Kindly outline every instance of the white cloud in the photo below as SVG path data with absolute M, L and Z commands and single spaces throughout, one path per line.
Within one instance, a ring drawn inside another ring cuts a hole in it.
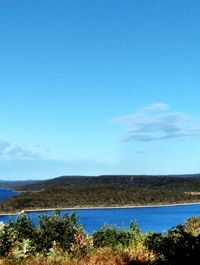
M 11 146 L 12 145 L 8 142 L 3 140 L 0 140 L 0 155 L 1 153 L 1 152 L 5 150 Z
M 14 145 L 7 141 L 0 139 L 0 159 L 38 159 L 42 158 L 41 154 L 38 153 L 30 150 L 28 148 L 18 145 Z
M 116 123 L 125 125 L 127 128 L 123 136 L 123 141 L 136 141 L 147 142 L 159 140 L 164 140 L 178 138 L 195 137 L 200 136 L 200 121 L 184 113 L 178 112 L 173 112 L 169 110 L 169 106 L 164 103 L 156 103 L 144 107 L 140 109 L 135 113 L 131 115 L 118 117 L 112 120 Z
M 169 105 L 164 103 L 154 103 L 152 104 L 147 106 L 141 109 L 142 110 L 168 110 L 169 109 Z

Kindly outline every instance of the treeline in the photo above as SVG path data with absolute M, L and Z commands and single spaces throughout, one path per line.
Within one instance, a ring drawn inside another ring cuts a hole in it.
M 195 196 L 178 190 L 156 189 L 146 188 L 142 188 L 124 187 L 122 188 L 110 187 L 106 187 L 74 189 L 55 189 L 45 190 L 37 192 L 24 192 L 17 196 L 12 197 L 0 203 L 0 212 L 19 211 L 28 209 L 49 208 L 59 208 L 97 206 L 123 206 L 163 204 L 181 203 L 188 202 L 195 202 L 200 201 L 200 194 Z
M 183 224 L 175 227 L 164 233 L 142 233 L 135 222 L 131 223 L 129 229 L 120 229 L 113 226 L 105 226 L 91 235 L 86 234 L 82 226 L 78 223 L 78 219 L 74 213 L 61 217 L 60 212 L 56 211 L 52 216 L 39 216 L 39 226 L 34 225 L 31 219 L 24 214 L 20 215 L 15 222 L 11 221 L 6 225 L 0 224 L 0 264 L 5 265 L 17 264 L 30 265 L 121 265 L 169 265 L 192 264 L 197 264 L 200 257 L 200 217 L 194 217 L 188 220 Z
M 152 176 L 118 175 L 92 176 L 94 177 L 80 176 L 64 176 L 52 179 L 34 182 L 23 183 L 19 183 L 12 186 L 17 190 L 30 191 L 38 191 L 44 189 L 59 189 L 66 188 L 64 189 L 73 188 L 84 188 L 109 187 L 127 187 L 140 188 L 163 189 L 173 190 L 190 191 L 200 191 L 200 174 L 195 175 L 163 176 Z

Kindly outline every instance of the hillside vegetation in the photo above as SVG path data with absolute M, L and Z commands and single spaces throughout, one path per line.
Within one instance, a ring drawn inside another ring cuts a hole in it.
M 13 185 L 16 190 L 31 191 L 38 191 L 42 189 L 78 188 L 91 188 L 103 186 L 118 187 L 123 187 L 146 188 L 164 188 L 173 190 L 178 189 L 184 191 L 200 191 L 200 173 L 195 175 L 186 175 L 154 176 L 122 175 L 113 175 L 91 176 L 62 176 L 57 178 L 35 182 L 25 183 Z
M 50 180 L 42 181 L 23 186 L 24 191 L 18 196 L 13 197 L 6 200 L 0 204 L 0 212 L 19 211 L 28 209 L 47 208 L 58 208 L 81 207 L 92 207 L 97 206 L 101 207 L 108 206 L 126 206 L 141 205 L 164 204 L 191 202 L 200 202 L 200 176 L 193 177 L 151 176 L 102 176 L 98 177 L 62 177 Z M 22 189 L 21 184 L 16 189 Z

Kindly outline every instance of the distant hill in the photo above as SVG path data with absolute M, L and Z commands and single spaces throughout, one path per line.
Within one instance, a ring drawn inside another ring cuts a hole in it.
M 0 180 L 0 188 L 8 188 L 13 189 L 17 187 L 18 186 L 24 186 L 33 184 L 39 182 L 37 181 L 30 180 L 18 181 L 12 181 Z
M 102 207 L 107 206 L 123 206 L 162 204 L 166 204 L 190 202 L 200 202 L 200 174 L 195 175 L 153 176 L 116 175 L 92 176 L 63 176 L 52 179 L 34 182 L 7 182 L 8 186 L 10 184 L 15 190 L 22 191 L 20 195 L 7 199 L 0 203 L 0 212 L 19 211 L 26 209 L 55 208 L 81 207 L 96 206 Z
M 17 190 L 30 191 L 35 191 L 52 189 L 85 188 L 108 187 L 123 187 L 146 188 L 153 188 L 176 189 L 188 191 L 193 191 L 195 190 L 200 191 L 200 174 L 191 174 L 189 175 L 170 175 L 166 176 L 158 175 L 148 175 L 144 176 L 140 175 L 112 175 L 90 176 L 62 176 L 57 178 L 40 181 L 20 182 L 12 182 L 12 187 Z

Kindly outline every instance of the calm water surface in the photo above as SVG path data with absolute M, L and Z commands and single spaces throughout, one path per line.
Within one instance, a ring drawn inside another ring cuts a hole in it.
M 0 202 L 10 197 L 14 196 L 18 194 L 19 193 L 9 189 L 0 188 Z
M 162 232 L 166 231 L 172 227 L 182 223 L 188 218 L 195 216 L 200 216 L 200 204 L 196 204 L 194 205 L 177 206 L 155 207 L 132 208 L 124 209 L 119 208 L 105 209 L 88 209 L 76 210 L 74 211 L 79 218 L 79 222 L 84 226 L 85 231 L 90 233 L 101 228 L 105 224 L 114 225 L 120 227 L 128 228 L 131 221 L 136 221 L 143 232 L 150 231 L 158 232 Z M 34 223 L 37 223 L 38 217 L 43 214 L 50 215 L 53 213 L 50 211 L 48 212 L 36 212 L 28 213 L 28 216 L 31 217 Z M 11 219 L 15 220 L 17 215 L 11 217 L 7 216 L 0 216 L 0 221 L 7 223 L 10 217 Z M 70 210 L 66 210 L 61 212 L 62 216 L 63 214 L 74 212 Z

